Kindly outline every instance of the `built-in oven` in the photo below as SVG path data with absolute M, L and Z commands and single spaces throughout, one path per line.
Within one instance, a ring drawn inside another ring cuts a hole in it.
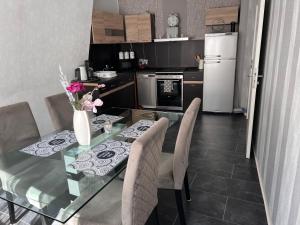
M 160 109 L 175 110 L 183 110 L 183 73 L 181 72 L 156 72 L 156 108 Z

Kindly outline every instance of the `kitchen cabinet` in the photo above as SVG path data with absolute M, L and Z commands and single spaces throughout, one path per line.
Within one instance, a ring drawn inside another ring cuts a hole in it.
M 92 22 L 92 42 L 95 44 L 102 43 L 100 44 L 111 43 L 121 43 L 125 42 L 125 40 L 124 33 L 125 35 L 124 26 L 124 17 L 121 15 L 112 13 L 97 11 L 93 11 Z
M 154 33 L 154 25 L 153 20 L 154 18 L 152 14 L 146 13 L 147 14 L 131 15 L 126 15 L 124 16 L 125 20 L 126 36 L 126 41 L 131 43 L 142 42 L 152 42 L 153 37 Z
M 103 109 L 104 110 L 111 107 L 134 108 L 136 107 L 135 73 L 129 72 L 120 72 L 117 77 L 110 79 L 99 79 L 98 81 L 90 82 L 84 82 L 86 86 L 85 93 L 92 91 L 97 84 L 105 84 L 105 87 L 98 90 L 94 92 L 94 97 L 100 97 L 103 102 L 104 102 L 103 106 L 99 107 L 98 108 L 100 115 Z
M 191 102 L 194 98 L 198 97 L 203 101 L 203 71 L 199 70 L 200 71 L 190 71 L 184 72 L 183 91 L 183 105 L 184 111 L 187 109 Z M 202 101 L 201 103 L 200 110 L 202 110 L 202 106 L 203 102 Z
M 104 104 L 102 108 L 104 109 L 112 107 L 131 108 L 135 108 L 135 85 L 133 84 L 134 85 L 130 85 L 120 90 L 106 96 L 102 97 Z

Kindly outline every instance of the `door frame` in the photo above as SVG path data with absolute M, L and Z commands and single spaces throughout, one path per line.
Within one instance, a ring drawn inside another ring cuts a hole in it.
M 247 120 L 248 118 L 247 125 L 247 130 L 246 153 L 246 158 L 250 159 L 252 142 L 253 128 L 254 116 L 255 108 L 256 94 L 258 82 L 258 73 L 260 57 L 261 48 L 262 34 L 264 18 L 265 4 L 265 0 L 258 0 L 256 6 L 255 27 L 253 43 L 252 52 L 251 62 L 251 66 L 249 76 L 249 90 L 248 97 Z

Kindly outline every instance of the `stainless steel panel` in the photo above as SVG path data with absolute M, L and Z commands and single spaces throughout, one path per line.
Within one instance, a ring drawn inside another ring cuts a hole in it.
M 137 81 L 138 97 L 138 101 L 140 106 L 147 108 L 156 108 L 156 81 L 155 74 L 137 74 Z

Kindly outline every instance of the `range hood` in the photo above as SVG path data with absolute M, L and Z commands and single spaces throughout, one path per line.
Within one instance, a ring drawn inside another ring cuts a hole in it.
M 167 42 L 182 41 L 188 41 L 189 39 L 189 37 L 180 37 L 178 38 L 166 38 L 154 39 L 154 42 Z

